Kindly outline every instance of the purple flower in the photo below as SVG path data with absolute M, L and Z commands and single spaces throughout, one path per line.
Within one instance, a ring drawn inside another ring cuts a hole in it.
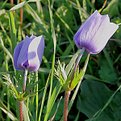
M 20 70 L 24 70 L 26 69 L 30 71 L 36 71 L 38 70 L 41 63 L 44 50 L 44 40 L 43 36 L 35 37 L 37 36 L 33 36 L 29 37 L 27 35 L 23 41 L 22 41 L 15 47 L 14 52 L 14 65 L 15 69 Z
M 103 15 L 99 14 L 97 10 L 85 21 L 85 22 L 79 29 L 74 36 L 74 40 L 77 47 L 81 49 L 81 48 L 85 48 L 85 50 L 91 54 L 96 54 L 100 52 L 106 45 L 108 41 L 118 28 L 119 26 L 115 24 L 110 22 L 109 17 L 108 15 Z

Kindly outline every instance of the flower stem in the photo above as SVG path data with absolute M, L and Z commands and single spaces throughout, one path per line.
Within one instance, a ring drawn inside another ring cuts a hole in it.
M 11 5 L 13 5 L 14 1 L 15 0 L 10 0 Z
M 76 61 L 76 63 L 74 69 L 74 74 L 80 61 L 85 50 L 85 48 L 82 48 L 80 53 Z
M 64 102 L 64 113 L 63 111 L 64 120 L 62 121 L 67 121 L 68 115 L 68 105 L 69 99 L 71 92 L 71 90 L 67 91 L 65 91 Z M 75 73 L 81 58 L 82 58 L 82 56 L 85 50 L 86 49 L 82 48 L 80 53 L 78 57 L 77 58 L 74 68 L 71 78 L 70 84 L 71 84 L 74 77 L 74 73 Z
M 20 26 L 22 32 L 22 30 L 23 18 L 23 8 L 20 8 Z M 19 0 L 19 4 L 20 3 L 24 0 Z
M 71 77 L 70 86 L 74 77 L 74 74 L 76 71 L 80 61 L 85 50 L 86 49 L 82 48 L 80 53 L 77 58 L 76 61 L 73 72 Z
M 24 74 L 24 78 L 23 87 L 23 92 L 25 92 L 26 88 L 26 84 L 27 78 L 28 70 L 25 70 Z
M 68 115 L 68 104 L 71 91 L 65 91 L 64 104 L 64 113 L 63 111 L 64 116 L 64 120 L 62 121 L 67 121 Z
M 23 121 L 23 108 L 22 110 L 24 101 L 22 100 L 23 101 L 19 101 L 19 109 L 20 121 Z M 25 92 L 26 88 L 26 84 L 28 71 L 26 69 L 24 73 L 23 88 L 23 94 Z
M 20 117 L 20 121 L 23 121 L 23 113 L 22 109 L 23 101 L 19 101 L 19 111 Z

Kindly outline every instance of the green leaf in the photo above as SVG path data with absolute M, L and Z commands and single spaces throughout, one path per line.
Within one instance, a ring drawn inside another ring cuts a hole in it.
M 81 92 L 79 96 L 78 95 L 77 109 L 81 112 L 85 114 L 88 118 L 92 118 L 92 117 L 95 113 L 101 109 L 108 100 L 112 93 L 103 83 L 94 81 L 86 80 L 82 83 L 81 88 Z M 106 110 L 106 113 L 105 111 L 101 113 L 104 113 L 99 117 L 97 121 L 113 121 L 115 120 L 111 119 L 110 114 L 113 114 L 109 111 L 111 110 L 110 109 Z
M 0 109 L 6 114 L 7 114 L 8 117 L 13 121 L 19 121 L 17 119 L 9 109 L 5 106 L 1 100 L 0 101 Z
M 107 117 L 105 116 L 109 117 L 110 115 L 110 119 L 107 120 L 112 121 L 119 121 L 118 118 L 120 119 L 120 116 L 116 117 L 118 115 L 115 115 L 115 109 L 118 108 L 118 112 L 117 110 L 118 114 L 120 112 L 119 109 L 119 104 L 116 108 L 116 105 L 114 105 L 111 104 L 111 102 L 114 104 L 113 101 L 113 100 L 117 99 L 113 97 L 116 96 L 116 95 L 121 88 L 121 84 L 116 90 L 110 97 L 103 107 L 94 114 L 91 119 L 88 120 L 90 121 L 94 121 L 98 119 L 102 120 L 105 120 L 103 118 Z M 106 116 L 104 115 L 107 114 Z M 118 97 L 120 97 L 119 95 Z M 101 116 L 101 119 L 100 118 Z
M 58 80 L 59 80 L 61 85 L 62 85 L 64 90 L 66 90 L 70 89 L 69 86 L 72 76 L 74 70 L 74 66 L 78 57 L 80 53 L 80 49 L 78 52 L 77 50 L 77 53 L 73 55 L 73 56 L 69 63 L 66 67 L 65 69 L 65 64 L 61 64 L 59 60 L 58 62 L 58 66 L 56 70 L 55 68 L 55 74 Z M 74 80 L 77 81 L 76 85 L 73 86 L 75 87 L 76 86 L 78 82 L 81 77 L 78 76 L 78 77 L 79 78 Z M 74 75 L 79 75 L 79 72 L 76 74 Z M 77 78 L 77 76 L 74 77 Z
M 61 62 L 59 60 L 58 63 L 57 69 L 55 69 L 55 75 L 56 77 L 59 81 L 62 86 L 63 86 L 63 85 L 66 81 L 67 80 L 67 76 L 65 70 L 65 64 L 61 64 Z
M 1 46 L 3 50 L 11 59 L 13 64 L 13 59 L 12 55 L 9 50 L 5 47 L 3 40 L 0 38 L 0 48 Z
M 11 92 L 12 90 L 12 93 L 15 98 L 19 98 L 19 95 L 17 90 L 16 89 L 16 88 L 12 82 L 10 78 L 10 75 L 8 74 L 4 75 L 3 74 L 3 79 L 4 79 L 8 82 L 3 83 L 6 84 L 9 88 Z
M 57 98 L 57 97 L 61 90 L 62 87 L 58 82 L 53 90 L 52 95 L 50 97 L 49 101 L 47 105 L 46 113 L 44 119 L 44 121 L 47 121 L 51 112 L 52 109 Z
M 34 18 L 34 22 L 35 20 L 41 28 L 41 29 L 45 35 L 46 33 L 47 35 L 48 29 L 47 31 L 48 27 L 47 26 L 43 21 L 32 7 L 28 4 L 26 4 L 25 9 L 26 7 L 26 11 Z
M 102 13 L 104 14 L 109 13 L 107 14 L 111 17 L 116 16 L 120 16 L 120 8 L 121 4 L 120 0 L 111 0 L 111 1 L 108 5 L 103 11 Z
M 72 90 L 74 89 L 77 84 L 81 81 L 82 81 L 83 78 L 85 74 L 89 60 L 90 55 L 89 53 L 85 62 L 84 66 L 80 71 L 79 73 L 77 68 L 77 70 L 74 75 L 74 79 L 73 79 L 71 84 L 69 88 Z
M 114 120 L 115 121 L 120 121 L 121 117 L 120 113 L 121 115 L 121 102 L 120 98 L 121 96 L 121 92 L 119 92 L 121 91 L 117 92 L 117 94 L 113 100 L 112 100 L 111 104 L 110 104 L 113 112 Z
M 39 113 L 39 115 L 38 118 L 39 116 L 38 120 L 40 121 L 41 119 L 43 109 L 46 95 L 47 93 L 47 88 L 49 83 L 50 75 L 49 73 L 45 86 L 45 88 L 43 93 L 42 102 L 41 100 L 41 105 Z
M 78 68 L 74 75 L 74 79 L 73 79 L 71 84 L 69 88 L 70 88 L 72 91 L 79 82 L 80 80 L 81 82 L 83 78 L 85 73 L 82 68 L 82 70 L 79 71 L 81 72 L 79 72 Z
M 67 76 L 73 68 L 74 65 L 78 56 L 80 52 L 80 50 L 76 52 L 73 56 L 69 63 L 66 67 L 65 69 Z
M 74 121 L 79 121 L 79 116 L 80 114 L 79 111 Z
M 10 11 L 9 16 L 9 22 L 10 28 L 10 32 L 12 43 L 12 53 L 15 47 L 17 42 L 16 37 L 17 30 L 16 29 L 16 25 L 15 27 L 16 23 L 15 25 L 16 21 L 15 23 L 14 13 Z
M 23 113 L 24 121 L 30 121 L 29 117 L 28 112 L 29 111 L 23 101 L 22 105 L 23 105 L 22 109 Z
M 20 3 L 11 8 L 10 11 L 13 11 L 19 9 L 24 6 L 24 5 L 28 2 L 24 1 Z
M 70 29 L 70 25 L 74 24 L 73 23 L 73 15 L 71 11 L 70 12 L 69 8 L 63 5 L 61 6 L 60 6 L 57 10 L 55 14 L 56 14 L 56 15 L 60 20 L 63 24 L 66 29 L 67 27 L 67 31 L 68 29 L 73 36 L 73 32 L 71 28 Z
M 62 115 L 63 111 L 63 104 L 62 100 L 63 102 L 62 97 L 60 97 L 60 99 L 55 102 L 55 106 L 54 104 L 52 111 L 51 109 L 50 120 L 47 121 L 54 121 L 54 119 L 57 120 L 59 120 Z
M 105 82 L 113 84 L 115 84 L 117 80 L 117 75 L 114 69 L 111 69 L 108 63 L 105 59 L 102 58 L 100 63 L 101 67 L 100 65 L 99 75 L 101 79 Z

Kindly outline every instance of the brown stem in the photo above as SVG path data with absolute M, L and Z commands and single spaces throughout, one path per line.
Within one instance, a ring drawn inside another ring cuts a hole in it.
M 10 0 L 11 5 L 13 5 L 14 1 L 15 0 Z
M 23 113 L 22 109 L 23 101 L 20 101 L 19 104 L 19 111 L 20 121 L 23 121 Z
M 105 7 L 107 3 L 107 0 L 104 0 L 103 6 L 102 7 L 100 11 L 99 12 L 101 13 Z
M 22 32 L 22 30 L 23 18 L 23 8 L 20 8 L 20 26 Z M 23 1 L 21 0 L 18 2 L 21 3 Z
M 23 109 L 22 111 L 24 100 L 20 101 L 19 102 L 19 111 L 20 117 L 20 121 L 23 121 Z M 27 75 L 28 71 L 26 69 L 24 73 L 23 88 L 23 93 L 25 93 L 26 87 Z
M 22 29 L 23 17 L 23 8 L 20 8 L 20 25 Z
M 64 110 L 63 114 L 64 116 L 64 120 L 62 121 L 67 121 L 68 115 L 68 104 L 71 91 L 65 91 L 64 104 Z

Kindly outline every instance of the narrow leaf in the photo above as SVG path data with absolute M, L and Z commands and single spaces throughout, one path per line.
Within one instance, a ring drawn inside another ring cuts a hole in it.
M 28 2 L 24 1 L 20 3 L 11 8 L 10 11 L 13 11 L 19 9 L 24 6 L 24 5 Z
M 69 63 L 66 67 L 65 70 L 67 75 L 68 75 L 70 71 L 71 71 L 73 66 L 74 66 L 76 60 L 80 52 L 80 50 L 76 52 L 73 56 Z
M 13 121 L 17 121 L 17 119 L 12 113 L 12 112 L 8 110 L 6 106 L 3 104 L 1 100 L 0 101 L 0 109 L 6 114 L 7 114 L 8 117 Z

